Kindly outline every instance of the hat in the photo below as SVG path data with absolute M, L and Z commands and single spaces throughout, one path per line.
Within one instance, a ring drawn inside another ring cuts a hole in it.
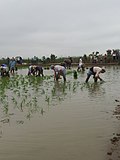
M 54 65 L 50 65 L 52 66 L 49 68 L 54 69 Z
M 105 72 L 106 71 L 104 66 L 103 65 L 102 70 Z

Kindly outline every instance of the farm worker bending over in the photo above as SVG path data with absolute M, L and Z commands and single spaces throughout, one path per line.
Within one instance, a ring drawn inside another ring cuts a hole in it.
M 97 82 L 98 79 L 100 79 L 100 81 L 104 81 L 100 78 L 99 74 L 100 76 L 100 73 L 104 73 L 105 72 L 105 68 L 103 66 L 102 68 L 95 66 L 96 67 L 91 67 L 88 72 L 87 75 L 86 81 L 84 82 L 88 82 L 89 79 L 91 75 L 93 75 L 94 81 L 95 82 Z
M 85 68 L 84 63 L 83 63 L 81 58 L 80 58 L 78 66 L 77 71 L 80 71 L 82 68 L 82 71 L 85 71 Z
M 63 76 L 64 81 L 66 81 L 66 70 L 64 66 L 58 65 L 53 66 L 55 65 L 51 65 L 51 69 L 54 70 L 54 80 L 58 81 L 58 80 L 60 77 L 60 75 Z
M 30 74 L 37 76 L 38 76 L 42 75 L 43 78 L 44 74 L 43 76 L 43 69 L 42 66 L 32 65 L 30 67 L 29 65 L 28 71 L 28 75 L 32 75 Z
M 0 67 L 1 76 L 9 76 L 7 77 L 11 76 L 9 74 L 9 69 L 7 65 L 6 64 L 2 64 Z

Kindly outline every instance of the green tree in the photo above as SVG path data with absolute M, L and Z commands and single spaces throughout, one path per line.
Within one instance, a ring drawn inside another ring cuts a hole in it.
M 44 55 L 42 58 L 43 63 L 47 62 L 46 61 L 46 57 Z
M 55 62 L 55 61 L 57 57 L 58 56 L 56 56 L 53 54 L 50 55 L 51 62 Z

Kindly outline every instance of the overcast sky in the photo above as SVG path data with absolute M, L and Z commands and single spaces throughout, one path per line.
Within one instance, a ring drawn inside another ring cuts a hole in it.
M 49 57 L 51 53 L 59 56 L 81 56 L 85 54 L 88 54 L 94 51 L 98 51 L 104 53 L 108 49 L 116 49 L 120 48 L 120 0 L 0 0 L 0 58 L 5 57 L 10 57 L 19 55 L 25 58 L 36 56 L 40 58 L 43 56 Z

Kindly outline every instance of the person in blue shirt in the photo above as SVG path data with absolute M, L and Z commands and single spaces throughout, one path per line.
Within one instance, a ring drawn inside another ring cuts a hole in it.
M 10 74 L 11 72 L 13 75 L 16 68 L 16 61 L 14 57 L 13 56 L 9 63 Z

